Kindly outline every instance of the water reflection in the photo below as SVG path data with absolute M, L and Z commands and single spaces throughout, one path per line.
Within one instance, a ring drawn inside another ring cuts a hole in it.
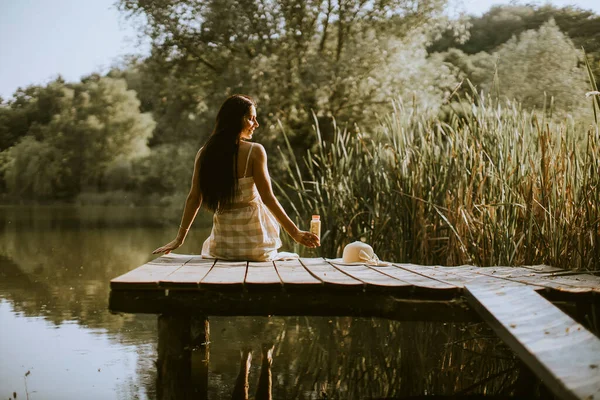
M 97 398 L 155 398 L 165 392 L 165 377 L 160 367 L 162 362 L 157 317 L 150 315 L 113 315 L 107 311 L 110 279 L 150 260 L 150 252 L 173 235 L 172 227 L 162 227 L 160 209 L 45 207 L 1 207 L 0 212 L 0 355 L 0 398 L 7 398 L 15 391 L 25 399 L 25 381 L 31 394 L 44 399 Z M 201 354 L 197 343 L 181 341 L 190 353 L 189 360 L 179 366 L 190 373 L 189 384 L 206 391 L 209 399 L 231 399 L 240 375 L 240 351 L 252 350 L 255 360 L 242 376 L 243 388 L 248 383 L 251 396 L 258 387 L 261 372 L 264 343 L 273 344 L 271 374 L 273 399 L 363 398 L 394 397 L 429 394 L 513 394 L 518 390 L 520 365 L 511 352 L 482 324 L 403 323 L 372 318 L 244 317 L 210 318 L 210 349 Z M 180 252 L 196 254 L 208 232 L 208 224 L 202 229 L 201 223 L 195 226 Z M 199 384 L 203 362 L 209 359 L 206 385 Z M 171 358 L 169 372 L 176 368 L 180 358 Z

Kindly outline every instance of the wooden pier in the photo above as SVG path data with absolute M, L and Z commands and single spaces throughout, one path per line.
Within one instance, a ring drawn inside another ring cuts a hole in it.
M 600 322 L 600 277 L 542 266 L 480 268 L 472 266 L 447 267 L 392 263 L 383 263 L 377 266 L 362 264 L 345 264 L 339 260 L 316 258 L 270 262 L 232 262 L 204 259 L 198 256 L 171 254 L 158 258 L 111 281 L 110 310 L 116 312 L 162 314 L 162 318 L 204 316 L 296 315 L 325 316 L 372 316 L 407 321 L 486 321 L 498 335 L 559 399 L 600 399 L 600 339 L 576 321 L 586 316 Z M 206 340 L 207 330 L 196 334 Z

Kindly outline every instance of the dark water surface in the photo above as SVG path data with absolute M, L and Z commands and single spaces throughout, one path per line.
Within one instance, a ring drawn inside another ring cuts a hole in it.
M 156 397 L 157 315 L 114 315 L 107 311 L 110 280 L 152 259 L 151 251 L 171 239 L 177 228 L 176 223 L 163 224 L 162 210 L 147 208 L 89 207 L 0 207 L 0 398 L 8 399 L 14 391 L 21 399 L 62 399 L 151 399 Z M 266 342 L 275 344 L 272 370 L 274 399 L 352 399 L 432 394 L 512 394 L 519 375 L 519 364 L 507 347 L 484 325 L 390 321 L 374 318 L 324 317 L 212 317 L 210 323 L 209 395 L 211 399 L 230 399 L 239 368 L 240 350 L 249 346 L 254 353 L 249 382 L 252 394 L 259 374 L 261 345 Z M 196 223 L 179 253 L 197 254 L 210 229 L 205 219 Z

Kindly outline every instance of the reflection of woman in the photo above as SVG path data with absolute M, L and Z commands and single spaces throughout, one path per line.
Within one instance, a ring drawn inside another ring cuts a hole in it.
M 301 231 L 288 216 L 273 194 L 271 183 L 267 167 L 267 158 L 265 150 L 261 144 L 246 142 L 252 138 L 254 130 L 258 127 L 255 105 L 252 99 L 243 95 L 235 95 L 228 98 L 221 107 L 218 113 L 214 130 L 204 147 L 198 151 L 195 162 L 191 188 L 186 201 L 179 231 L 176 239 L 157 249 L 153 253 L 168 253 L 182 245 L 189 229 L 201 205 L 214 212 L 211 236 L 203 243 L 202 256 L 233 260 L 266 261 L 281 258 L 281 253 L 277 253 L 277 249 L 282 246 L 279 236 L 279 223 L 295 241 L 308 247 L 315 247 L 320 244 L 317 236 L 309 232 Z

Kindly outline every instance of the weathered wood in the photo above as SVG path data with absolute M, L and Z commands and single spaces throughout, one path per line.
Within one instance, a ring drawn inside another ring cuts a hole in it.
M 437 267 L 425 266 L 422 268 L 433 270 L 439 273 L 440 269 L 446 269 L 445 273 L 449 274 L 448 279 L 452 279 L 451 276 L 455 276 L 465 286 L 474 282 L 475 281 L 482 285 L 488 285 L 492 287 L 526 286 L 526 283 L 519 282 L 516 280 L 507 279 L 493 274 L 488 274 L 484 271 L 490 268 L 485 268 L 472 266 L 450 267 Z
M 459 286 L 454 285 L 432 277 L 430 277 L 416 271 L 402 268 L 396 265 L 382 266 L 371 266 L 369 267 L 377 270 L 386 275 L 388 275 L 411 284 L 417 287 L 431 289 L 439 289 L 443 290 L 450 289 L 459 289 Z
M 337 262 L 329 259 L 327 262 L 343 273 L 353 278 L 362 282 L 367 290 L 376 290 L 388 288 L 392 288 L 411 287 L 411 284 L 396 278 L 390 275 L 386 275 L 375 269 L 370 268 L 363 264 L 345 264 L 341 262 Z
M 191 255 L 181 255 L 172 253 L 158 258 L 120 276 L 111 281 L 111 289 L 157 289 L 160 281 L 181 267 L 193 258 Z
M 170 254 L 156 259 L 111 281 L 112 290 L 164 289 L 181 290 L 224 290 L 248 288 L 255 290 L 280 289 L 283 284 L 283 290 L 314 290 L 325 284 L 327 289 L 362 290 L 395 290 L 398 295 L 431 296 L 438 299 L 444 297 L 451 298 L 456 296 L 466 284 L 483 276 L 488 277 L 487 282 L 492 285 L 529 285 L 543 291 L 545 297 L 554 301 L 583 301 L 596 304 L 600 299 L 600 277 L 582 274 L 565 276 L 563 270 L 558 276 L 549 271 L 556 270 L 546 266 L 522 267 L 489 267 L 483 268 L 472 266 L 447 267 L 406 264 L 395 264 L 386 266 L 348 265 L 332 260 L 335 266 L 322 259 L 302 259 L 263 264 L 255 263 L 250 271 L 246 262 L 217 261 L 204 259 L 199 256 Z
M 538 294 L 530 287 L 525 286 L 493 287 L 483 280 L 476 280 L 466 286 L 467 298 L 470 304 L 495 331 L 549 388 L 561 399 L 591 399 L 600 397 L 600 340 L 587 330 Z
M 535 265 L 533 266 L 521 266 L 524 268 L 534 271 L 538 273 L 548 273 L 564 271 L 562 269 L 546 265 Z
M 209 288 L 212 286 L 231 289 L 231 288 L 242 287 L 245 280 L 247 269 L 247 262 L 228 262 L 217 260 L 210 271 L 202 280 L 200 284 L 202 287 Z
M 348 275 L 341 272 L 323 259 L 317 259 L 301 258 L 300 261 L 311 274 L 324 282 L 324 284 L 331 287 L 362 290 L 364 282 L 353 278 Z
M 590 392 L 600 396 L 600 345 L 598 339 L 534 291 L 539 291 L 548 299 L 572 302 L 562 306 L 564 310 L 577 311 L 577 318 L 596 318 L 600 297 L 600 278 L 586 275 L 565 275 L 564 271 L 545 266 L 523 267 L 493 267 L 483 268 L 471 266 L 446 267 L 403 264 L 371 266 L 363 264 L 349 265 L 333 260 L 309 258 L 269 263 L 216 261 L 185 255 L 170 254 L 156 259 L 111 281 L 109 308 L 116 312 L 167 314 L 159 321 L 159 379 L 162 383 L 161 396 L 184 398 L 190 393 L 182 390 L 204 391 L 208 359 L 208 324 L 203 337 L 200 321 L 196 324 L 193 315 L 238 316 L 269 315 L 360 316 L 379 317 L 405 321 L 482 321 L 475 308 L 536 374 L 557 394 L 565 398 L 582 398 Z M 467 293 L 470 307 L 462 299 L 463 292 Z M 165 318 L 174 318 L 174 322 L 167 327 Z M 192 373 L 182 371 L 191 366 Z M 189 382 L 182 387 L 177 382 Z M 191 377 L 195 370 L 200 375 Z
M 193 315 L 232 316 L 266 316 L 270 315 L 291 316 L 337 316 L 378 317 L 406 321 L 450 321 L 465 322 L 481 320 L 463 300 L 416 300 L 398 297 L 384 292 L 376 293 L 355 292 L 346 290 L 330 292 L 321 286 L 321 290 L 301 291 L 244 291 L 171 290 L 167 296 L 164 291 L 150 291 L 146 290 L 130 291 L 120 290 L 111 292 L 109 307 L 114 312 L 161 314 L 166 312 Z
M 248 289 L 257 288 L 265 289 L 269 288 L 274 289 L 281 289 L 282 284 L 273 262 L 249 262 L 247 272 L 245 279 L 245 284 Z
M 600 277 L 584 273 L 574 273 L 570 274 L 556 273 L 552 273 L 542 277 L 542 280 L 549 279 L 556 279 L 560 278 L 559 282 L 572 286 L 580 288 L 583 287 L 587 288 L 591 288 L 596 294 L 600 294 Z
M 481 268 L 471 271 L 476 274 L 488 276 L 529 285 L 568 292 L 583 293 L 594 291 L 600 291 L 594 279 L 586 280 L 568 279 L 570 278 L 559 276 L 554 276 L 550 274 L 541 274 L 533 272 L 529 269 L 516 267 L 488 267 L 486 268 Z
M 455 286 L 462 288 L 469 280 L 454 272 L 462 267 L 452 267 L 430 266 L 410 264 L 393 263 L 394 266 L 412 273 L 433 279 Z
M 172 289 L 184 289 L 188 288 L 192 289 L 196 289 L 201 281 L 208 273 L 214 265 L 215 260 L 205 259 L 199 256 L 193 258 L 182 266 L 165 277 L 159 280 L 159 286 L 163 288 Z
M 284 261 L 276 261 L 274 264 L 277 272 L 284 286 L 284 289 L 290 289 L 296 287 L 306 287 L 323 284 L 322 280 L 318 279 L 309 273 L 299 260 L 288 260 Z

